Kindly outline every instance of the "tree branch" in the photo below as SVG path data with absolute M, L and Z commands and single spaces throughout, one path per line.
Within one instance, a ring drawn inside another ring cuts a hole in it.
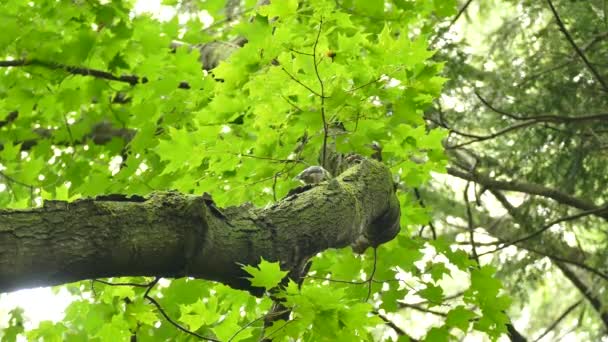
M 605 328 L 608 328 L 608 313 L 605 309 L 605 306 L 602 302 L 601 297 L 596 296 L 588 286 L 571 270 L 564 264 L 556 261 L 555 265 L 561 270 L 565 277 L 569 279 L 572 283 L 581 293 L 588 301 L 594 309 L 600 316 L 600 318 L 603 323 Z
M 256 294 L 261 289 L 252 287 L 239 264 L 256 265 L 261 257 L 270 261 L 281 261 L 282 269 L 300 271 L 301 262 L 328 248 L 359 247 L 363 249 L 377 246 L 394 238 L 399 230 L 400 206 L 396 196 L 390 171 L 384 164 L 371 160 L 364 159 L 329 182 L 302 189 L 266 208 L 256 208 L 249 204 L 219 209 L 208 194 L 198 196 L 167 192 L 153 193 L 150 197 L 115 195 L 109 195 L 72 202 L 46 201 L 42 207 L 28 210 L 0 209 L 0 292 L 38 286 L 48 286 L 87 279 L 126 276 L 182 277 L 188 276 L 220 282 L 237 289 L 244 289 Z
M 479 256 L 491 254 L 508 247 L 534 238 L 538 236 L 552 227 L 557 224 L 562 222 L 574 220 L 583 217 L 608 211 L 608 205 L 601 207 L 596 209 L 584 211 L 579 213 L 563 217 L 555 220 L 545 225 L 540 229 L 530 234 L 512 241 L 507 242 L 502 246 L 498 247 L 493 250 L 486 252 L 480 254 Z
M 546 330 L 533 341 L 536 342 L 540 340 L 551 331 L 566 317 L 575 309 L 581 304 L 582 304 L 582 300 L 578 300 L 566 309 Z
M 117 76 L 109 72 L 90 68 L 65 65 L 60 63 L 45 61 L 37 59 L 18 59 L 20 60 L 4 61 L 0 61 L 0 67 L 15 67 L 38 66 L 53 70 L 63 70 L 73 75 L 90 76 L 101 79 L 120 82 L 127 83 L 133 86 L 140 83 L 144 84 L 148 82 L 147 78 L 134 75 L 127 75 Z M 178 88 L 185 89 L 190 89 L 190 85 L 185 82 L 181 82 L 178 86 Z
M 567 116 L 549 115 L 527 116 L 523 116 L 511 113 L 504 110 L 499 109 L 494 106 L 486 99 L 479 94 L 479 92 L 475 91 L 475 94 L 480 101 L 487 107 L 491 110 L 499 114 L 504 115 L 512 119 L 519 120 L 533 120 L 537 123 L 547 122 L 558 123 L 575 123 L 587 121 L 591 121 L 598 120 L 602 121 L 604 120 L 608 120 L 608 113 L 601 113 L 588 115 L 578 116 Z
M 538 184 L 515 181 L 504 181 L 496 180 L 492 178 L 478 173 L 466 172 L 453 167 L 447 167 L 448 174 L 465 180 L 475 182 L 488 188 L 492 188 L 497 190 L 516 191 L 550 198 L 559 203 L 571 206 L 585 211 L 598 210 L 595 215 L 608 220 L 608 213 L 604 213 L 593 203 L 570 195 L 555 189 L 546 187 Z
M 571 45 L 579 56 L 583 61 L 586 66 L 595 78 L 601 85 L 604 91 L 608 92 L 608 84 L 599 73 L 592 64 L 587 58 L 585 54 L 578 46 L 574 41 L 572 37 L 566 28 L 554 6 L 551 0 L 546 0 L 556 20 L 557 24 L 567 40 Z

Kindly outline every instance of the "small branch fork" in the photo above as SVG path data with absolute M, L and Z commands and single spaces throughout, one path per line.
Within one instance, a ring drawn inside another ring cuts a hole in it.
M 157 300 L 150 296 L 150 292 L 159 281 L 160 281 L 161 277 L 155 277 L 155 279 L 150 282 L 145 284 L 129 282 L 118 282 L 114 283 L 99 279 L 91 279 L 92 283 L 98 282 L 99 283 L 110 286 L 129 286 L 141 288 L 146 288 L 143 298 L 144 298 L 150 301 L 167 321 L 181 331 L 205 341 L 222 342 L 214 338 L 206 337 L 187 329 L 168 316 L 168 315 Z M 291 311 L 291 309 L 283 310 L 282 311 L 272 312 L 261 316 L 245 324 L 238 330 L 227 340 L 228 342 L 232 341 L 243 331 L 260 321 L 267 318 L 279 316 Z M 95 291 L 93 286 L 91 290 Z
M 155 277 L 154 280 L 147 284 L 141 284 L 128 282 L 124 283 L 113 283 L 97 279 L 91 280 L 94 282 L 98 282 L 106 285 L 113 286 L 131 286 L 143 288 L 146 288 L 143 298 L 144 298 L 150 301 L 167 321 L 181 331 L 188 334 L 196 337 L 202 340 L 216 342 L 220 342 L 222 341 L 212 338 L 203 336 L 185 328 L 170 317 L 168 315 L 157 300 L 150 296 L 150 292 L 159 281 L 160 281 L 161 277 Z M 235 337 L 233 336 L 231 339 Z
M 350 284 L 357 285 L 368 284 L 368 292 L 365 301 L 366 303 L 370 299 L 371 295 L 372 287 L 372 283 L 382 283 L 387 282 L 393 280 L 384 281 L 380 281 L 373 278 L 375 274 L 377 269 L 377 248 L 373 248 L 373 265 L 372 270 L 369 276 L 366 280 L 360 281 L 353 281 L 341 280 L 329 279 L 321 277 L 313 276 L 306 276 L 305 278 L 315 279 L 325 281 L 339 283 Z

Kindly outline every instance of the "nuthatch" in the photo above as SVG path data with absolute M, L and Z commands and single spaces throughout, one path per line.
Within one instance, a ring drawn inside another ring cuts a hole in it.
M 331 178 L 331 174 L 327 170 L 320 166 L 310 166 L 297 175 L 295 179 L 299 180 L 305 184 L 316 184 L 321 182 L 325 180 L 329 180 Z

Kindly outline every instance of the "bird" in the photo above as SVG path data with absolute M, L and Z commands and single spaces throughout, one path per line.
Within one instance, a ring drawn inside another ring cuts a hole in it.
M 383 147 L 382 146 L 379 142 L 375 141 L 372 141 L 372 143 L 367 145 L 367 147 L 371 148 L 374 152 L 372 153 L 371 158 L 376 160 L 378 161 L 382 161 L 382 151 Z
M 300 181 L 305 184 L 317 184 L 323 181 L 331 179 L 331 174 L 325 169 L 321 166 L 310 166 L 298 174 L 294 179 Z

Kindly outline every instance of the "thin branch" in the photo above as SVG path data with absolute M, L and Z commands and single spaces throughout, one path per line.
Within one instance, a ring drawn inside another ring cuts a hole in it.
M 320 94 L 321 102 L 321 107 L 320 109 L 323 126 L 323 131 L 324 133 L 323 138 L 323 142 L 322 161 L 321 165 L 325 168 L 326 164 L 327 144 L 328 132 L 328 124 L 326 119 L 325 110 L 325 97 L 324 84 L 318 70 L 317 57 L 317 48 L 321 32 L 322 32 L 323 19 L 321 17 L 319 24 L 319 29 L 313 47 L 313 61 L 315 73 L 319 83 L 321 92 Z
M 454 24 L 455 24 L 468 8 L 470 4 L 471 4 L 473 0 L 468 0 L 462 7 L 458 12 L 455 17 L 451 20 L 448 26 L 440 30 L 437 34 L 433 39 L 430 45 L 430 46 L 434 46 L 439 38 L 441 38 L 445 33 L 449 31 Z
M 372 84 L 376 83 L 382 80 L 382 76 L 381 76 L 359 86 L 354 87 L 348 90 L 345 91 L 347 92 L 353 92 L 368 86 Z
M 491 254 L 508 247 L 531 239 L 541 234 L 549 229 L 553 226 L 559 223 L 563 222 L 570 221 L 583 217 L 603 212 L 604 211 L 608 211 L 608 205 L 594 209 L 580 212 L 579 213 L 559 218 L 545 225 L 540 229 L 530 234 L 523 237 L 506 243 L 502 246 L 498 247 L 494 250 L 482 253 L 480 256 Z
M 287 312 L 291 312 L 291 309 L 287 310 L 269 313 L 265 315 L 263 315 L 247 323 L 234 333 L 228 340 L 228 342 L 232 341 L 237 335 L 251 326 L 257 322 L 263 319 L 273 316 L 279 316 Z
M 469 238 L 472 250 L 472 255 L 477 264 L 477 268 L 481 266 L 479 259 L 479 255 L 478 255 L 474 238 L 474 225 L 473 220 L 468 193 L 469 187 L 471 182 L 468 181 L 464 189 L 463 194 L 464 200 L 466 207 L 467 220 L 468 224 Z
M 578 55 L 575 51 L 572 56 L 566 60 L 558 64 L 525 77 L 517 86 L 522 86 L 529 82 L 534 80 L 543 75 L 560 69 L 569 66 L 574 58 L 578 57 Z M 585 52 L 596 44 L 600 41 L 608 36 L 608 31 L 605 31 L 594 36 L 592 40 L 582 47 L 581 46 L 581 51 Z
M 169 317 L 160 304 L 153 298 L 149 294 L 153 287 L 157 284 L 161 277 L 156 277 L 154 281 L 151 282 L 146 291 L 144 295 L 144 298 L 149 300 L 157 309 L 166 320 L 171 324 L 183 332 L 196 337 L 202 340 L 217 342 L 220 342 L 220 340 L 203 336 L 187 329 L 182 326 L 178 323 Z
M 439 316 L 446 317 L 447 315 L 446 313 L 424 308 L 417 305 L 404 303 L 399 303 L 399 306 L 403 308 L 407 308 L 414 309 L 414 310 Z
M 583 61 L 586 66 L 595 78 L 602 86 L 603 90 L 608 92 L 608 84 L 599 73 L 588 59 L 584 53 L 574 41 L 572 37 L 566 28 L 554 6 L 551 0 L 546 0 L 556 20 L 557 24 L 567 40 L 574 49 L 579 56 Z
M 603 121 L 608 120 L 608 113 L 601 113 L 576 117 L 568 116 L 546 115 L 532 116 L 526 117 L 514 114 L 497 108 L 490 103 L 477 92 L 474 93 L 484 105 L 493 111 L 497 113 L 522 122 L 509 126 L 489 135 L 477 135 L 456 130 L 441 123 L 435 122 L 441 126 L 450 129 L 450 131 L 459 135 L 472 138 L 472 139 L 446 148 L 450 149 L 454 149 L 463 147 L 471 144 L 493 139 L 516 130 L 528 127 L 536 124 L 549 122 L 558 123 L 575 123 L 598 120 Z M 429 120 L 434 122 L 431 118 Z
M 546 335 L 551 331 L 566 317 L 575 309 L 581 304 L 582 304 L 582 299 L 576 302 L 567 308 L 550 326 L 538 337 L 533 341 L 536 342 L 543 338 Z
M 319 97 L 322 97 L 322 95 L 317 92 L 302 82 L 294 76 L 283 67 L 280 68 L 294 81 L 302 86 L 315 95 Z
M 460 291 L 448 296 L 443 297 L 443 300 L 444 302 L 450 300 L 455 299 L 462 296 L 466 292 L 464 291 Z M 426 304 L 430 303 L 429 302 L 428 300 L 424 300 L 419 302 L 411 304 L 412 305 L 418 306 Z
M 221 20 L 215 21 L 209 26 L 203 29 L 203 32 L 208 32 L 212 30 L 212 29 L 216 27 L 224 24 L 228 22 L 234 21 L 236 20 L 235 18 L 246 14 L 254 10 L 256 8 L 254 7 L 248 7 L 250 8 L 245 8 L 232 14 Z
M 369 277 L 368 278 L 368 292 L 365 301 L 366 302 L 368 301 L 371 295 L 372 289 L 372 281 L 377 269 L 377 247 L 373 247 L 373 264 L 372 271 Z
M 261 341 L 272 341 L 272 339 L 270 339 L 271 336 L 282 330 L 289 324 L 295 321 L 295 319 L 293 319 L 288 321 L 287 321 L 279 328 L 275 330 L 271 333 L 263 338 Z
M 286 97 L 284 95 L 280 95 L 285 101 L 295 109 L 300 112 L 304 112 L 304 110 L 291 101 Z
M 608 280 L 608 274 L 604 273 L 604 272 L 580 262 L 572 260 L 553 254 L 540 250 L 535 248 L 529 244 L 521 244 L 517 246 L 528 251 L 542 256 L 547 257 L 553 261 L 555 261 L 573 265 L 597 275 L 606 280 Z M 517 209 L 510 204 L 504 195 L 500 192 L 494 189 L 489 189 L 496 198 L 509 213 L 512 217 L 522 225 L 526 225 L 527 224 L 524 218 L 523 218 L 517 213 Z
M 127 83 L 133 86 L 140 83 L 144 84 L 148 82 L 147 78 L 134 75 L 127 75 L 117 76 L 109 72 L 96 69 L 65 65 L 60 63 L 45 61 L 37 59 L 17 59 L 19 60 L 4 61 L 0 61 L 0 67 L 15 67 L 38 66 L 53 70 L 63 70 L 73 75 L 90 76 L 101 79 L 120 82 Z M 181 82 L 178 86 L 178 88 L 184 89 L 188 89 L 191 87 L 185 82 Z
M 4 120 L 0 120 L 0 128 L 13 122 L 18 118 L 18 111 L 10 111 Z
M 98 282 L 105 285 L 112 286 L 130 286 L 135 287 L 148 288 L 154 284 L 156 283 L 153 281 L 149 283 L 145 284 L 136 283 L 128 282 L 119 282 L 115 283 L 106 281 L 99 279 L 93 279 L 91 280 L 94 284 L 94 282 Z
M 414 187 L 414 193 L 419 203 L 419 204 L 422 208 L 426 208 L 426 206 L 420 193 L 418 188 Z M 428 224 L 431 230 L 433 240 L 436 240 L 437 238 L 436 230 L 434 225 L 431 218 L 430 220 L 429 218 L 429 222 Z M 424 227 L 424 225 L 421 229 L 421 233 L 423 231 Z
M 300 51 L 296 50 L 292 48 L 289 48 L 287 49 L 297 54 L 305 55 L 308 56 L 314 56 L 314 54 Z
M 599 315 L 605 327 L 608 328 L 608 312 L 605 311 L 605 304 L 603 303 L 602 296 L 594 293 L 592 289 L 580 279 L 580 277 L 571 270 L 564 264 L 559 262 L 555 263 L 556 267 L 560 269 L 565 277 L 572 283 L 587 300 L 593 308 Z
M 468 172 L 452 167 L 447 167 L 448 174 L 456 177 L 475 182 L 486 187 L 498 190 L 515 191 L 551 198 L 559 203 L 571 206 L 583 210 L 592 210 L 599 208 L 593 203 L 570 195 L 553 188 L 549 188 L 538 184 L 515 181 L 508 181 L 496 180 L 488 176 L 477 173 Z M 603 213 L 599 211 L 594 214 L 608 220 L 608 213 Z
M 584 321 L 583 320 L 584 317 L 586 312 L 586 308 L 583 306 L 582 310 L 577 319 L 575 324 L 567 331 L 555 340 L 557 342 L 561 341 L 564 337 L 568 335 L 577 329 L 582 325 Z
M 565 116 L 551 115 L 525 116 L 517 115 L 495 107 L 486 99 L 479 94 L 479 92 L 475 91 L 475 94 L 480 101 L 487 107 L 491 110 L 499 114 L 504 115 L 515 120 L 534 120 L 538 123 L 544 122 L 563 123 L 576 123 L 580 122 L 598 120 L 602 121 L 604 120 L 608 120 L 608 113 L 601 113 L 588 115 L 578 116 Z
M 532 125 L 538 123 L 536 120 L 530 120 L 510 126 L 488 135 L 483 136 L 479 136 L 473 139 L 462 143 L 446 147 L 449 149 L 454 149 L 459 148 L 476 143 L 496 138 L 502 135 L 506 134 L 515 130 L 521 129 Z
M 6 179 L 7 181 L 27 188 L 32 189 L 34 188 L 34 186 L 17 180 L 14 178 L 5 174 L 4 172 L 0 171 L 0 177 Z
M 388 326 L 394 330 L 399 336 L 407 336 L 411 342 L 417 342 L 418 340 L 408 335 L 404 330 L 399 327 L 392 321 L 387 317 L 378 312 L 378 311 L 375 310 L 371 312 L 376 315 L 383 320 L 386 324 Z
M 365 280 L 359 281 L 351 281 L 330 279 L 322 277 L 314 276 L 307 276 L 303 277 L 304 279 L 308 278 L 337 283 L 349 284 L 354 285 L 359 285 L 368 284 L 368 292 L 366 296 L 365 302 L 367 302 L 371 296 L 372 288 L 372 283 L 381 283 L 393 281 L 401 281 L 396 279 L 381 281 L 373 279 L 377 269 L 377 248 L 373 248 L 373 261 L 372 270 L 369 276 Z

